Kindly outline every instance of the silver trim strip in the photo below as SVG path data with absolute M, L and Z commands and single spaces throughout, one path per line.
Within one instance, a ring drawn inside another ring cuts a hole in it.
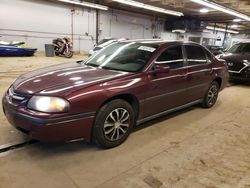
M 209 84 L 206 83 L 202 84 L 198 84 L 194 86 L 190 87 L 186 87 L 183 89 L 181 89 L 170 92 L 158 95 L 146 98 L 145 99 L 143 102 L 148 102 L 146 101 L 152 100 L 163 97 L 174 94 L 186 91 L 188 92 L 189 90 L 200 87 L 204 87 L 208 85 Z
M 176 107 L 162 112 L 155 114 L 139 120 L 137 120 L 136 125 L 138 125 L 151 120 L 167 114 L 173 112 L 189 107 L 199 103 L 203 100 L 201 99 L 194 101 L 181 106 Z
M 20 100 L 20 101 L 25 99 L 25 97 L 22 97 L 15 95 L 10 96 L 14 99 L 19 100 Z
M 238 71 L 227 70 L 229 71 L 227 72 L 234 73 L 241 73 L 241 71 L 243 71 L 246 67 L 247 69 L 248 65 L 244 64 L 245 66 L 241 69 Z
M 213 68 L 213 70 L 214 70 L 227 69 L 224 67 L 215 67 L 217 68 Z
M 213 70 L 211 69 L 203 69 L 201 70 L 189 72 L 187 72 L 188 75 L 198 73 L 207 72 Z
M 184 62 L 184 59 L 176 59 L 178 60 L 164 61 L 155 61 L 155 64 L 166 64 L 178 62 Z
M 20 101 L 25 99 L 25 97 L 20 96 L 14 92 L 13 88 L 11 87 L 9 90 L 9 94 L 12 98 L 16 100 L 20 100 Z
M 188 90 L 186 89 L 188 88 L 183 88 L 185 89 L 181 89 L 174 91 L 170 92 L 158 95 L 146 98 L 145 97 L 145 102 L 151 100 L 152 100 L 163 97 L 177 93 L 183 92 Z

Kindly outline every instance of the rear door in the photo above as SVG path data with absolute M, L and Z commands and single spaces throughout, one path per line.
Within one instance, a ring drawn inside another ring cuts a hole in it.
M 185 50 L 185 59 L 187 63 L 187 83 L 188 101 L 190 102 L 203 98 L 212 80 L 213 76 L 213 71 L 211 62 L 205 52 L 207 52 L 201 46 L 193 44 L 186 44 L 185 46 L 184 44 Z
M 183 51 L 182 45 L 177 45 L 166 48 L 162 51 L 156 61 L 158 65 L 162 63 L 168 64 L 170 68 L 169 72 L 163 73 L 154 73 L 153 66 L 151 71 L 148 72 L 149 86 L 149 90 L 145 93 L 146 97 L 143 111 L 144 113 L 144 117 L 163 112 L 169 109 L 182 105 L 186 103 L 187 95 L 186 90 L 187 84 L 186 80 L 187 68 L 184 66 Z

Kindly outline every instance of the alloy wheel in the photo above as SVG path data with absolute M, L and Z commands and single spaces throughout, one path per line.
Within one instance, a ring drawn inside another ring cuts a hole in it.
M 208 103 L 211 107 L 216 101 L 218 96 L 218 89 L 216 85 L 212 85 L 209 90 L 208 95 Z
M 107 117 L 105 121 L 103 129 L 105 137 L 110 141 L 116 141 L 120 139 L 125 135 L 129 128 L 130 116 L 129 112 L 126 109 L 122 108 L 118 108 L 114 110 L 107 116 Z

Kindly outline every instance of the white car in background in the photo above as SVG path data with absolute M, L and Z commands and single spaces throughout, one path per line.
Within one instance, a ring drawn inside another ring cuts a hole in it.
M 103 39 L 102 39 L 93 49 L 89 51 L 89 56 L 93 55 L 94 54 L 102 49 L 107 46 L 115 42 L 117 42 L 127 40 L 126 38 L 118 38 L 120 39 L 116 38 L 107 37 Z

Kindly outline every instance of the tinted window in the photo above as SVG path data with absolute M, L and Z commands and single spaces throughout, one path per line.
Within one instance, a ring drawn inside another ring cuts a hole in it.
M 180 46 L 174 46 L 176 47 L 171 47 L 167 49 L 160 55 L 156 61 L 159 63 L 167 63 L 172 69 L 181 67 L 183 66 L 183 62 L 182 47 Z
M 240 44 L 236 44 L 229 49 L 228 52 L 233 53 L 241 53 L 250 52 L 250 44 L 248 43 L 238 43 Z
M 90 58 L 85 61 L 85 64 L 105 69 L 117 70 L 129 72 L 136 72 L 141 70 L 146 64 L 154 52 L 158 47 L 158 45 L 153 44 L 129 42 L 122 42 L 120 43 L 115 43 L 108 46 L 94 55 L 89 57 Z
M 186 51 L 187 55 L 188 66 L 189 65 L 195 65 L 208 63 L 207 62 L 206 56 L 202 48 L 197 46 L 190 46 L 192 45 L 188 46 L 189 45 L 185 46 Z

